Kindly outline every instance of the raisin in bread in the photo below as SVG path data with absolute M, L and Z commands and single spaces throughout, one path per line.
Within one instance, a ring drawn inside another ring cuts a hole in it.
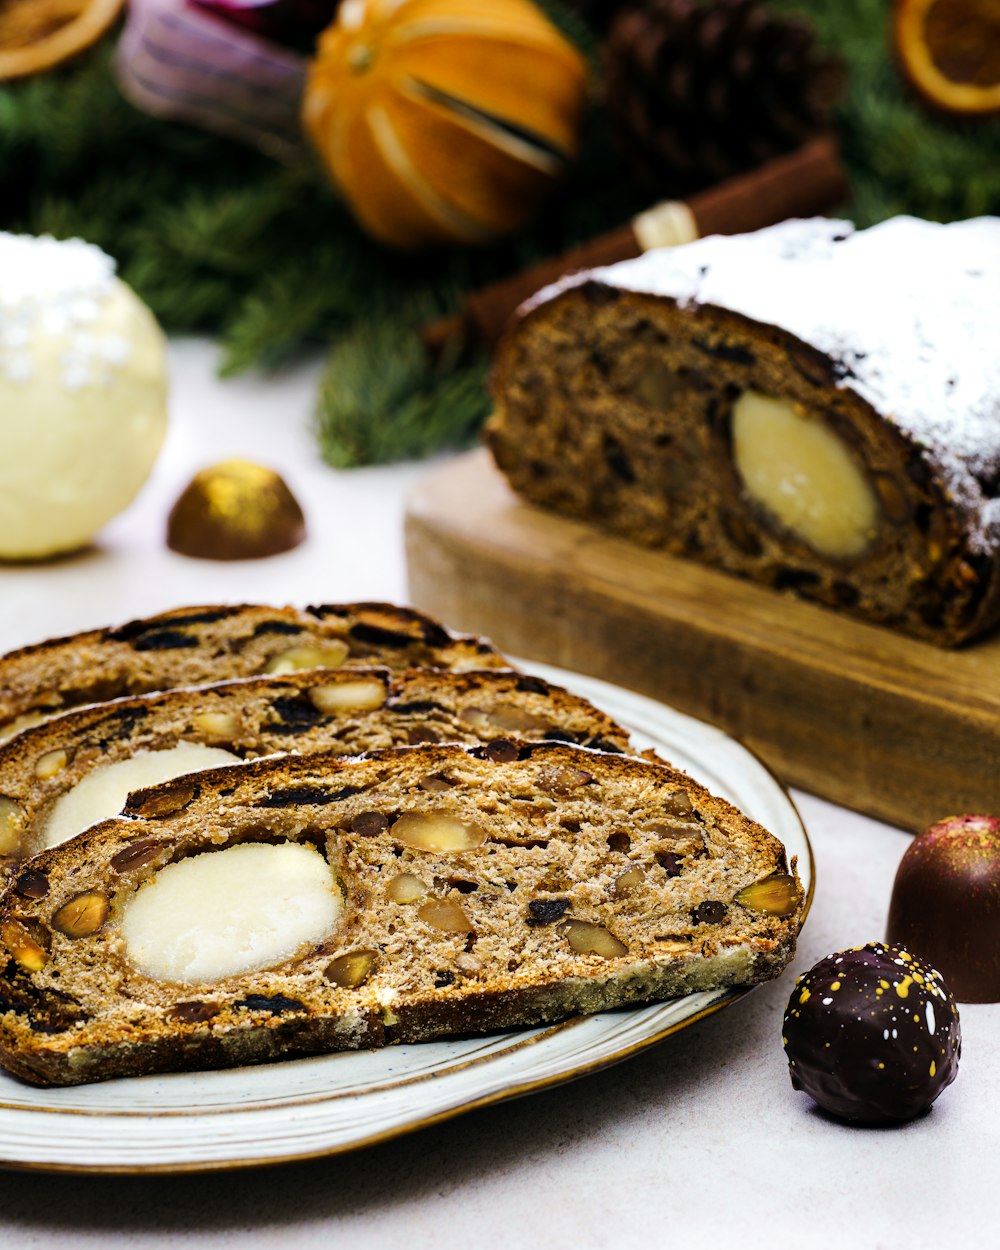
M 298 608 L 258 606 L 204 606 L 178 609 L 116 627 L 94 630 L 29 646 L 0 657 L 0 739 L 71 707 L 128 695 L 260 674 L 280 673 L 317 666 L 331 668 L 381 664 L 397 669 L 424 666 L 458 671 L 509 667 L 490 644 L 480 639 L 452 634 L 436 621 L 414 610 L 380 602 Z
M 636 541 L 711 564 L 947 646 L 958 644 L 991 629 L 1000 617 L 1000 439 L 1000 217 L 943 225 L 899 218 L 859 233 L 842 221 L 792 221 L 751 235 L 706 239 L 565 279 L 529 301 L 500 348 L 494 372 L 495 412 L 487 432 L 497 463 L 517 490 L 537 504 L 592 521 Z
M 36 1083 L 66 1084 L 153 1072 L 257 1062 L 289 1055 L 415 1042 L 449 1033 L 506 1029 L 721 986 L 748 986 L 777 975 L 792 956 L 803 907 L 802 889 L 779 841 L 740 812 L 665 765 L 564 744 L 523 745 L 506 740 L 473 748 L 422 744 L 350 759 L 326 754 L 277 757 L 210 771 L 136 793 L 124 814 L 40 855 L 0 899 L 0 1058 L 13 1073 Z M 446 782 L 443 791 L 420 788 L 429 774 Z
M 326 749 L 349 754 L 420 742 L 484 743 L 507 736 L 567 741 L 618 753 L 629 751 L 629 734 L 586 700 L 535 677 L 505 671 L 448 672 L 422 669 L 395 674 L 385 669 L 309 670 L 274 678 L 253 678 L 114 701 L 69 711 L 0 744 L 0 879 L 20 861 L 120 811 L 129 792 L 186 773 L 268 754 Z M 430 776 L 419 783 L 427 791 L 447 787 Z

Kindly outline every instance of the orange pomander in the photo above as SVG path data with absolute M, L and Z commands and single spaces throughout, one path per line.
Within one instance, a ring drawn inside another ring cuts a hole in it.
M 486 243 L 523 225 L 577 151 L 586 94 L 586 68 L 582 57 L 528 0 L 343 0 L 336 23 L 323 34 L 309 75 L 304 102 L 304 124 L 322 158 L 363 227 L 380 242 L 406 249 L 453 243 Z

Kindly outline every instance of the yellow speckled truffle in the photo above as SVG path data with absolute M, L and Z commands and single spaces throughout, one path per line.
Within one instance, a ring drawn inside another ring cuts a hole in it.
M 0 560 L 38 559 L 80 548 L 131 502 L 147 478 L 162 444 L 167 422 L 164 337 L 149 309 L 115 276 L 113 260 L 96 247 L 78 240 L 63 241 L 0 233 Z
M 823 1109 L 837 1117 L 863 1124 L 901 1123 L 925 1113 L 956 1076 L 961 1052 L 961 1032 L 957 1005 L 939 972 L 901 947 L 873 942 L 862 947 L 839 952 L 819 961 L 795 983 L 783 1021 L 783 1040 L 793 1087 L 810 1095 Z

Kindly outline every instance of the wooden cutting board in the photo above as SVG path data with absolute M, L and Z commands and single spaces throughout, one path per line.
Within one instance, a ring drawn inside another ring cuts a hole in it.
M 436 470 L 418 486 L 407 504 L 406 535 L 411 602 L 456 628 L 486 634 L 504 651 L 594 675 L 649 695 L 720 726 L 757 752 L 782 781 L 913 831 L 954 812 L 1000 811 L 1000 636 L 957 652 L 944 651 L 684 560 L 669 558 L 528 505 L 514 496 L 485 451 L 475 451 Z

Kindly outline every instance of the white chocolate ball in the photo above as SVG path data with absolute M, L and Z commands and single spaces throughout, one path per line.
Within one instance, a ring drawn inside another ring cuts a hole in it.
M 129 505 L 149 475 L 163 440 L 167 423 L 165 339 L 151 312 L 114 273 L 114 261 L 97 247 L 78 240 L 64 241 L 0 233 L 0 560 L 34 559 L 71 551 L 88 544 L 103 525 Z

